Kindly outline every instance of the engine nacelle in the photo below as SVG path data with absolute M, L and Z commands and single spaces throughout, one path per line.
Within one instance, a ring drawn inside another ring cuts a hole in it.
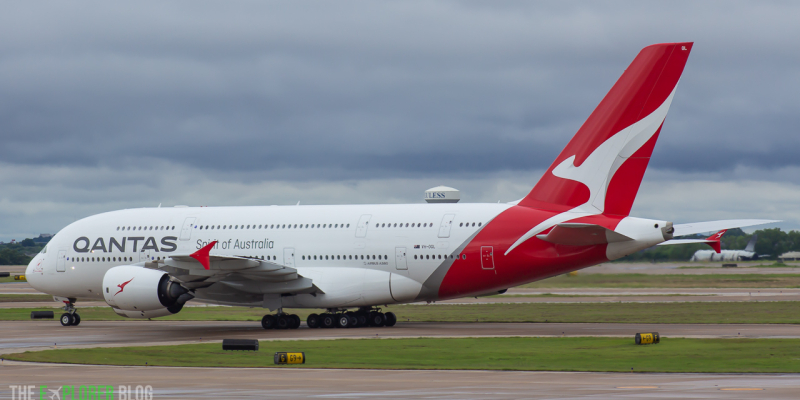
M 187 301 L 194 297 L 191 293 L 177 282 L 171 280 L 168 274 L 164 272 L 131 265 L 113 267 L 107 271 L 103 279 L 103 292 L 105 300 L 114 309 L 117 314 L 132 318 L 150 318 L 164 316 L 179 312 Z

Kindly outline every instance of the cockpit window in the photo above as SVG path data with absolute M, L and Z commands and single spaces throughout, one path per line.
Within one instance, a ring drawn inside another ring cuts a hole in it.
M 45 254 L 47 249 L 47 246 L 45 246 L 40 252 L 40 254 Z

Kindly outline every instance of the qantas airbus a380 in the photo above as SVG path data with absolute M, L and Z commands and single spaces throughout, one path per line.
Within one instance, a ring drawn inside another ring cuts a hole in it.
M 641 51 L 527 196 L 516 202 L 504 204 L 446 204 L 309 206 L 197 207 L 129 209 L 90 216 L 64 227 L 29 264 L 26 273 L 29 283 L 38 290 L 55 296 L 66 304 L 60 322 L 67 327 L 81 322 L 74 306 L 75 299 L 104 299 L 118 314 L 133 318 L 151 318 L 178 313 L 188 300 L 247 307 L 263 307 L 276 312 L 261 319 L 264 328 L 299 328 L 300 318 L 282 312 L 283 308 L 319 308 L 327 311 L 309 316 L 308 327 L 394 326 L 397 317 L 376 307 L 381 305 L 484 295 L 615 259 L 670 240 L 675 236 L 774 222 L 763 220 L 734 220 L 675 225 L 669 221 L 630 217 L 629 213 L 693 44 L 689 42 L 651 45 Z

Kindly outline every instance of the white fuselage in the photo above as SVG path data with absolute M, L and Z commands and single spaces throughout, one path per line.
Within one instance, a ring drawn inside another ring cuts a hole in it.
M 697 250 L 689 261 L 736 261 L 753 260 L 757 257 L 755 252 L 743 250 L 721 250 L 720 254 L 711 250 Z
M 30 264 L 26 273 L 30 284 L 38 290 L 61 297 L 102 299 L 103 275 L 112 267 L 165 259 L 176 254 L 191 254 L 212 241 L 218 241 L 213 254 L 232 256 L 242 256 L 268 260 L 297 269 L 299 275 L 319 277 L 326 270 L 336 271 L 340 278 L 347 279 L 348 271 L 371 270 L 400 275 L 422 285 L 442 263 L 452 262 L 454 254 L 489 221 L 511 206 L 506 204 L 422 204 L 416 205 L 278 206 L 230 207 L 186 207 L 131 209 L 105 213 L 82 219 L 62 229 Z M 210 301 L 227 304 L 254 305 L 253 299 L 231 297 L 229 301 Z M 196 299 L 204 300 L 201 289 Z M 309 306 L 329 306 L 318 302 Z M 361 275 L 351 278 L 358 281 Z

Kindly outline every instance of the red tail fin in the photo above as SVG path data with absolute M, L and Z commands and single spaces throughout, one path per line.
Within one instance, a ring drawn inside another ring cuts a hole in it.
M 518 205 L 561 211 L 582 206 L 592 207 L 606 214 L 628 215 L 632 206 L 678 82 L 692 47 L 692 42 L 651 45 L 644 48 L 637 56 L 532 190 Z
M 708 237 L 706 243 L 715 250 L 716 253 L 721 253 L 721 239 L 723 235 L 727 232 L 727 229 L 718 232 Z

